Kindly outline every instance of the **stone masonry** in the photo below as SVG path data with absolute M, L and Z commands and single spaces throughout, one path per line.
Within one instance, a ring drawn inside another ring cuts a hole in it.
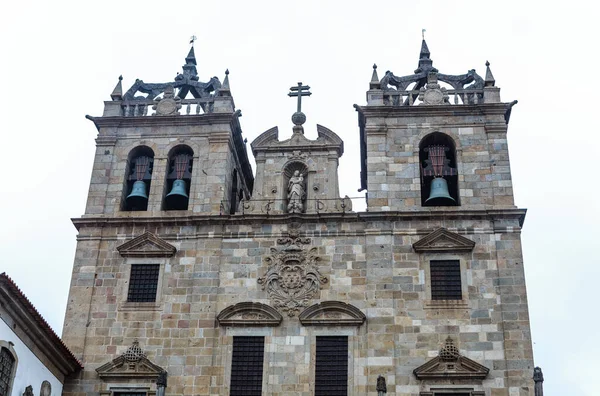
M 78 230 L 77 247 L 63 333 L 64 341 L 86 368 L 65 383 L 65 395 L 92 396 L 138 391 L 152 396 L 158 391 L 156 382 L 161 369 L 168 373 L 167 395 L 229 395 L 233 337 L 243 335 L 265 336 L 262 395 L 314 395 L 316 336 L 348 335 L 348 396 L 377 396 L 378 376 L 384 377 L 388 396 L 448 395 L 533 396 L 533 360 L 520 236 L 526 211 L 514 207 L 506 138 L 511 105 L 501 102 L 490 71 L 479 87 L 464 86 L 478 79 L 471 74 L 438 96 L 428 67 L 429 53 L 422 50 L 420 66 L 425 75 L 415 74 L 416 88 L 408 91 L 392 73 L 380 81 L 375 71 L 365 105 L 358 107 L 363 166 L 362 183 L 368 191 L 367 212 L 356 212 L 342 208 L 337 183 L 337 162 L 344 148 L 336 134 L 320 126 L 321 140 L 311 144 L 303 136 L 277 142 L 277 131 L 267 131 L 252 144 L 260 171 L 254 181 L 241 135 L 227 76 L 221 87 L 192 99 L 181 98 L 180 114 L 148 115 L 153 94 L 135 101 L 122 93 L 119 81 L 102 117 L 90 117 L 98 129 L 97 147 L 86 213 L 73 221 Z M 432 132 L 444 133 L 456 143 L 460 206 L 421 207 L 419 141 Z M 248 206 L 270 197 L 284 200 L 285 166 L 294 160 L 310 169 L 308 192 L 334 204 L 320 212 L 312 202 L 304 213 L 286 213 L 283 204 L 270 211 Z M 188 210 L 162 211 L 168 154 L 178 145 L 190 146 L 194 154 Z M 151 148 L 155 156 L 147 211 L 122 211 L 129 153 L 140 144 Z M 305 274 L 295 281 L 312 285 L 306 300 L 294 301 L 294 311 L 279 305 L 273 290 L 263 286 L 279 261 L 289 257 L 299 257 Z M 432 300 L 430 260 L 457 260 L 460 264 L 461 300 Z M 131 266 L 156 263 L 160 267 L 156 302 L 128 302 Z M 241 191 L 245 200 L 230 213 L 229 191 Z M 211 89 L 192 79 L 191 87 Z M 188 72 L 196 61 L 187 55 Z M 420 89 L 428 102 L 416 100 Z M 463 95 L 452 105 L 452 95 Z

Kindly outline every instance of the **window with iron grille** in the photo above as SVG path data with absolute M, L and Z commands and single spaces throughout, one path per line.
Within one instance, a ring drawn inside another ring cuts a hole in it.
M 431 293 L 432 300 L 462 300 L 462 295 L 460 261 L 458 260 L 431 260 L 430 265 Z
M 348 388 L 348 336 L 317 336 L 316 341 L 315 387 L 315 396 L 347 396 Z
M 152 264 L 150 265 L 132 265 L 129 286 L 127 302 L 156 302 L 156 297 L 160 266 L 159 264 Z
M 230 396 L 262 396 L 262 391 L 263 370 L 264 354 L 264 337 L 260 336 L 235 336 L 233 339 L 233 346 L 232 363 L 230 387 Z
M 12 377 L 15 361 L 15 359 L 11 352 L 6 348 L 2 347 L 0 353 L 0 396 L 9 396 L 9 389 Z

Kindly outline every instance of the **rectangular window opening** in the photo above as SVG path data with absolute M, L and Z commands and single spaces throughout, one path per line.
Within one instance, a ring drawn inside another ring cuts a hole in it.
M 315 396 L 347 396 L 348 392 L 348 336 L 318 336 L 316 339 L 316 354 L 315 377 Z
M 235 336 L 233 339 L 233 346 L 231 376 L 230 387 L 230 396 L 262 396 L 264 352 L 264 337 L 260 336 Z
M 151 264 L 149 265 L 132 265 L 129 286 L 127 302 L 155 302 L 156 298 L 160 266 L 159 264 Z
M 10 384 L 12 378 L 12 374 L 14 366 L 15 360 L 13 356 L 10 351 L 6 348 L 2 348 L 0 352 L 0 396 L 9 396 Z
M 462 300 L 462 292 L 460 262 L 459 260 L 430 260 L 431 298 L 433 300 Z

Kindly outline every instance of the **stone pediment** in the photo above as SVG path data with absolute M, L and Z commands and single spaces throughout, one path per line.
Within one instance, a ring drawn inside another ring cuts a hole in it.
M 475 242 L 454 232 L 451 232 L 444 228 L 439 228 L 413 244 L 413 249 L 417 252 L 459 252 L 472 251 L 475 245 Z
M 475 379 L 480 380 L 485 379 L 489 372 L 488 368 L 472 360 L 461 355 L 458 350 L 454 345 L 452 339 L 448 338 L 445 345 L 440 351 L 439 356 L 420 366 L 413 371 L 414 375 L 420 380 L 429 379 L 460 379 L 471 380 Z
M 122 378 L 142 378 L 157 379 L 159 375 L 165 371 L 163 368 L 149 361 L 144 353 L 139 346 L 138 342 L 134 341 L 133 345 L 124 353 L 120 356 L 96 369 L 99 377 L 103 379 Z
M 175 254 L 177 249 L 172 245 L 160 238 L 149 232 L 145 232 L 145 233 L 117 247 L 117 249 L 122 257 L 171 257 Z
M 338 301 L 324 301 L 313 305 L 304 310 L 299 316 L 300 322 L 305 326 L 338 326 L 343 325 L 360 326 L 365 322 L 366 318 L 365 314 L 353 305 Z
M 289 148 L 289 150 L 306 149 L 314 150 L 319 148 L 326 149 L 335 148 L 338 152 L 339 157 L 343 154 L 343 142 L 339 136 L 329 129 L 321 125 L 317 124 L 317 130 L 318 138 L 315 140 L 308 139 L 303 133 L 294 133 L 290 139 L 278 141 L 278 128 L 274 127 L 259 135 L 251 144 L 254 155 L 259 151 L 267 151 L 275 149 L 279 151 Z
M 283 318 L 281 314 L 275 309 L 268 305 L 256 302 L 242 302 L 226 308 L 218 314 L 217 319 L 220 325 L 225 326 L 278 326 L 281 322 Z

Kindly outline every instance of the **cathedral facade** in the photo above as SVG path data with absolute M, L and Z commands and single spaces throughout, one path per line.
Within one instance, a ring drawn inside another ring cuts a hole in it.
M 169 83 L 146 83 L 139 79 L 125 93 L 120 79 L 100 117 L 88 117 L 98 129 L 95 158 L 85 215 L 73 220 L 79 234 L 62 339 L 86 368 L 65 383 L 64 394 L 76 396 L 253 395 L 525 396 L 534 394 L 532 350 L 520 237 L 526 210 L 514 206 L 507 142 L 507 128 L 513 103 L 503 103 L 488 63 L 484 78 L 472 70 L 462 75 L 445 75 L 434 68 L 424 40 L 416 73 L 399 77 L 388 71 L 380 80 L 375 65 L 364 105 L 356 105 L 361 153 L 361 184 L 366 193 L 367 211 L 354 211 L 351 198 L 339 196 L 338 163 L 344 151 L 343 140 L 332 130 L 317 124 L 317 140 L 305 138 L 301 102 L 310 89 L 300 83 L 289 92 L 299 101 L 290 133 L 280 135 L 277 126 L 263 133 L 249 145 L 257 165 L 254 175 L 227 77 L 201 83 L 192 46 L 181 74 Z

